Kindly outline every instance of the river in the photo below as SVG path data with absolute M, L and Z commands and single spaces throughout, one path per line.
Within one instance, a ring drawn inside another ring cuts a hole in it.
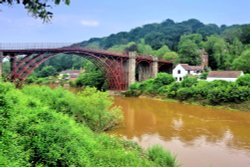
M 149 98 L 129 98 L 116 96 L 115 99 L 115 105 L 121 106 L 124 116 L 124 122 L 116 129 L 108 133 L 120 136 L 135 141 L 141 146 L 145 148 L 155 144 L 158 144 L 169 150 L 176 155 L 182 167 L 250 167 L 250 113 L 244 112 L 234 112 L 210 107 L 206 107 L 175 102 L 169 102 L 151 99 Z

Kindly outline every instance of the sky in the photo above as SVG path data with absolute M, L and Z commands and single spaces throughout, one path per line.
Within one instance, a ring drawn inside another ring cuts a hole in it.
M 41 20 L 31 17 L 24 8 L 20 5 L 6 6 L 8 5 L 0 5 L 0 43 L 32 42 L 39 43 L 49 43 L 53 42 L 64 43 L 69 43 L 80 42 L 95 37 L 102 37 L 122 31 L 128 31 L 136 27 L 151 23 L 160 23 L 168 18 L 178 22 L 184 21 L 194 17 L 206 24 L 210 23 L 214 23 L 218 25 L 226 24 L 226 25 L 250 23 L 250 0 L 125 0 L 121 1 L 115 0 L 71 0 L 71 4 L 68 6 L 63 4 L 59 5 L 53 5 L 51 11 L 55 14 L 50 23 L 45 23 Z

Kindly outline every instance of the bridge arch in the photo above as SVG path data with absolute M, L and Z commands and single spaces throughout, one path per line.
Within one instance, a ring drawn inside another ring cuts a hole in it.
M 126 89 L 127 84 L 126 77 L 124 77 L 123 59 L 122 58 L 118 58 L 114 59 L 113 57 L 108 57 L 110 58 L 100 55 L 96 55 L 92 53 L 67 52 L 55 53 L 50 53 L 44 52 L 46 53 L 30 54 L 26 55 L 26 56 L 19 60 L 15 60 L 16 57 L 12 56 L 10 56 L 12 62 L 13 60 L 15 64 L 11 71 L 12 71 L 10 76 L 11 80 L 13 80 L 17 82 L 21 82 L 25 81 L 28 76 L 37 68 L 43 63 L 49 59 L 58 55 L 63 54 L 70 55 L 74 54 L 75 55 L 80 56 L 90 61 L 98 67 L 105 75 L 106 76 L 110 91 L 111 90 L 122 90 Z
M 57 48 L 36 47 L 33 49 L 22 46 L 22 48 L 2 47 L 2 49 L 0 44 L 0 58 L 10 56 L 11 68 L 10 81 L 18 81 L 23 82 L 31 72 L 41 64 L 50 58 L 58 55 L 59 54 L 71 54 L 81 56 L 91 61 L 105 73 L 109 85 L 109 89 L 114 90 L 126 90 L 129 85 L 133 84 L 136 80 L 137 75 L 137 81 L 141 81 L 155 76 L 160 71 L 170 72 L 173 63 L 165 60 L 161 60 L 155 57 L 146 55 L 138 55 L 135 52 L 123 53 L 107 52 L 109 51 L 91 49 L 85 48 L 81 48 L 77 46 L 72 46 Z M 18 55 L 26 55 L 18 60 Z M 1 61 L 0 64 L 1 67 Z
M 160 63 L 159 65 L 158 72 L 163 72 L 172 74 L 170 73 L 172 73 L 173 65 L 171 64 L 166 64 Z
M 141 82 L 139 81 L 143 81 L 151 77 L 152 73 L 151 75 L 152 71 L 152 62 L 144 60 L 140 61 L 139 60 L 136 64 L 136 81 Z

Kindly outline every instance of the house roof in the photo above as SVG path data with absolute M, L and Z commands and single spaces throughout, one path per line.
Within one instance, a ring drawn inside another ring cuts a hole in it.
M 210 71 L 208 75 L 208 77 L 217 78 L 237 78 L 244 72 L 240 71 Z
M 188 71 L 188 70 L 191 71 L 195 71 L 201 70 L 205 69 L 201 66 L 191 66 L 187 64 L 180 64 L 184 69 Z
M 66 70 L 59 73 L 63 74 L 78 74 L 82 71 L 78 70 Z

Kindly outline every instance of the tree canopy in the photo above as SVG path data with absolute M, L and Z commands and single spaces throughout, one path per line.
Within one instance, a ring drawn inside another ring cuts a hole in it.
M 250 66 L 249 62 L 250 58 L 250 49 L 248 49 L 244 51 L 238 58 L 234 60 L 233 65 L 234 68 L 238 70 L 242 70 L 247 73 L 250 73 Z
M 234 60 L 238 58 L 242 53 L 245 50 L 250 47 L 250 41 L 249 34 L 250 24 L 226 26 L 226 25 L 219 26 L 215 24 L 205 24 L 195 19 L 189 19 L 189 20 L 177 23 L 172 20 L 168 19 L 160 23 L 147 24 L 143 26 L 135 28 L 128 32 L 122 32 L 102 38 L 93 38 L 87 41 L 80 42 L 79 45 L 83 47 L 88 47 L 98 49 L 108 49 L 108 50 L 124 52 L 130 51 L 134 51 L 144 55 L 151 55 L 178 63 L 187 63 L 191 65 L 199 65 L 201 61 L 201 54 L 203 50 L 207 52 L 209 56 L 209 66 L 214 70 L 231 70 L 236 69 L 235 62 L 233 66 Z M 241 69 L 237 64 L 237 69 Z

